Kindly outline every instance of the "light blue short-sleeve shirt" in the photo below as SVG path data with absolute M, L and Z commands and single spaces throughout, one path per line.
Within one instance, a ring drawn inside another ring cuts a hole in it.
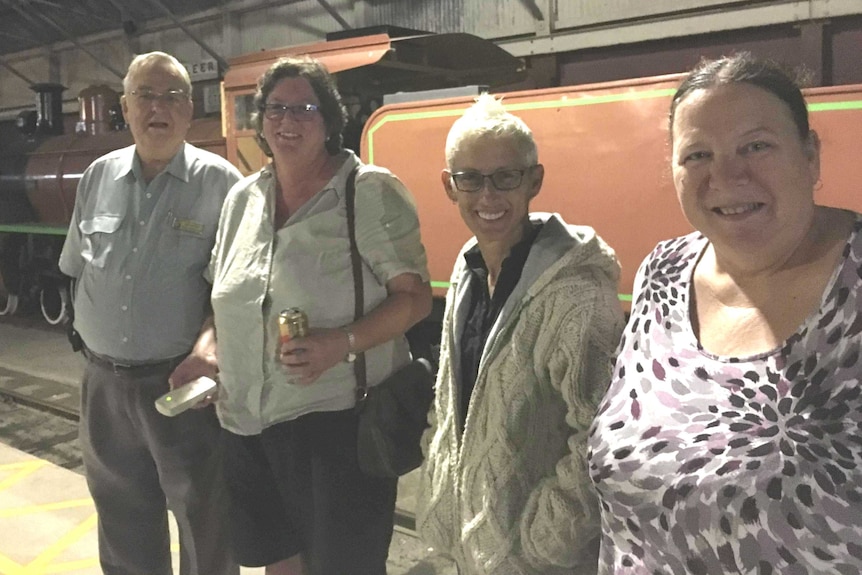
M 239 171 L 223 158 L 185 143 L 165 169 L 147 184 L 134 145 L 100 157 L 88 167 L 79 183 L 73 216 L 59 262 L 61 271 L 77 280 L 74 298 L 75 326 L 88 347 L 98 354 L 133 363 L 154 361 L 178 356 L 189 351 L 195 342 L 208 311 L 209 285 L 203 277 L 214 243 L 220 211 L 227 192 L 241 177 Z

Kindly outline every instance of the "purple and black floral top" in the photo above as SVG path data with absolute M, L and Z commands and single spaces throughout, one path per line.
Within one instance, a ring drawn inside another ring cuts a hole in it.
M 593 425 L 589 445 L 590 472 L 602 504 L 603 537 L 599 573 L 603 575 L 833 574 L 862 574 L 862 293 L 862 215 L 858 219 L 819 307 L 780 348 L 749 357 L 718 357 L 701 349 L 691 327 L 689 293 L 694 266 L 709 241 L 697 233 L 661 243 L 643 263 L 636 279 L 632 315 L 623 335 L 611 385 Z

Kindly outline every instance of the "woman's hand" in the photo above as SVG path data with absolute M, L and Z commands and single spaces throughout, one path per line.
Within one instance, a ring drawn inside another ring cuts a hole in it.
M 320 328 L 311 330 L 307 337 L 292 339 L 282 344 L 280 360 L 291 377 L 291 382 L 300 385 L 309 385 L 315 382 L 321 374 L 346 358 L 348 351 L 348 342 L 347 335 L 341 328 Z
M 430 284 L 417 274 L 403 273 L 386 282 L 387 298 L 376 308 L 349 326 L 355 340 L 354 353 L 365 351 L 403 334 L 412 326 L 430 313 L 432 300 Z M 291 382 L 301 385 L 310 385 L 326 370 L 345 360 L 350 349 L 347 334 L 342 328 L 319 328 L 311 330 L 309 336 L 288 341 L 282 344 L 280 360 L 291 378 Z

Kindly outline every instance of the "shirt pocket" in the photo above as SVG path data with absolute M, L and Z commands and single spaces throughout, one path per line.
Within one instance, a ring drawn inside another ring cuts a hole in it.
M 179 269 L 190 269 L 202 271 L 209 261 L 214 242 L 215 230 L 215 225 L 212 221 L 201 214 L 177 214 L 171 211 L 160 229 L 159 244 L 160 253 L 163 255 L 168 267 Z
M 79 229 L 82 235 L 82 258 L 91 265 L 98 268 L 104 268 L 107 260 L 113 251 L 117 241 L 117 231 L 121 226 L 123 219 L 123 215 L 102 214 L 83 219 L 79 223 Z
M 346 269 L 348 275 L 351 271 L 350 244 L 347 230 L 346 215 L 337 204 L 322 206 L 323 201 L 318 201 L 316 209 L 299 222 L 289 224 L 277 232 L 276 242 L 277 250 L 276 254 L 288 259 L 290 263 L 300 263 L 299 269 L 310 276 L 309 280 L 322 282 L 339 281 Z M 334 195 L 330 195 L 333 202 L 337 200 Z M 276 264 L 286 262 L 276 259 Z

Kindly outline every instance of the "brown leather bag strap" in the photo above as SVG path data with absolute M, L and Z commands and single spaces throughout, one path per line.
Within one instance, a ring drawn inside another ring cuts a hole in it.
M 346 203 L 347 221 L 350 245 L 350 253 L 354 283 L 355 305 L 354 322 L 364 316 L 364 285 L 362 273 L 362 264 L 355 236 L 355 181 L 359 167 L 355 167 L 349 174 L 346 185 Z M 356 389 L 357 404 L 365 399 L 367 392 L 366 362 L 364 353 L 357 353 L 353 364 L 357 384 Z

